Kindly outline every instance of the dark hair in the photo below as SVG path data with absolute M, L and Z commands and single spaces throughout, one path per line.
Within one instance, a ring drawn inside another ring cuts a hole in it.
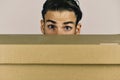
M 75 0 L 46 0 L 46 1 L 43 6 L 42 14 L 43 20 L 45 17 L 45 13 L 46 15 L 47 11 L 52 10 L 53 11 L 57 11 L 55 10 L 61 11 L 65 10 L 72 11 L 75 13 L 77 21 L 75 22 L 77 23 L 81 20 L 82 16 L 82 12 L 79 6 Z

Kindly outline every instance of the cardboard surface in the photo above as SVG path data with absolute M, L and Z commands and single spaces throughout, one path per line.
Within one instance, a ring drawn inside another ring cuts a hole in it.
M 0 80 L 120 80 L 120 65 L 0 65 Z
M 120 64 L 120 46 L 118 45 L 0 45 L 0 64 Z
M 104 36 L 103 40 L 101 39 L 102 37 L 93 38 L 81 37 L 82 38 L 78 37 L 75 39 L 71 37 L 73 36 L 67 38 L 63 37 L 58 37 L 60 38 L 54 37 L 43 37 L 43 40 L 41 37 L 37 36 L 27 36 L 29 37 L 23 36 L 0 36 L 0 80 L 119 80 L 120 78 L 120 49 L 119 40 L 114 38 L 116 38 L 116 36 L 112 36 L 106 37 Z M 70 40 L 69 39 L 71 40 L 67 42 L 66 40 Z M 106 41 L 109 40 L 108 42 Z

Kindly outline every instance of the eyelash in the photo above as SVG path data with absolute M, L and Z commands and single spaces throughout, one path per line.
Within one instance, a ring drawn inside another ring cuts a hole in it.
M 72 27 L 70 26 L 65 26 L 63 27 L 65 31 L 69 31 L 72 30 Z M 56 26 L 54 25 L 48 25 L 47 27 L 50 29 L 55 30 Z
M 54 25 L 50 25 L 46 26 L 50 29 L 54 29 L 53 30 L 57 27 Z
M 68 31 L 72 30 L 72 27 L 70 26 L 66 26 L 64 27 L 66 31 Z M 67 28 L 68 28 L 68 29 L 67 30 Z M 69 29 L 71 30 L 68 30 Z

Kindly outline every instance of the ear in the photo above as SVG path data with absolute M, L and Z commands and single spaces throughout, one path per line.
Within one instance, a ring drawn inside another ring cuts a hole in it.
M 79 35 L 80 33 L 81 28 L 81 24 L 79 23 L 78 22 L 76 29 L 76 35 Z
M 45 25 L 43 20 L 40 21 L 41 25 L 41 30 L 44 35 L 45 32 L 45 28 L 44 30 Z

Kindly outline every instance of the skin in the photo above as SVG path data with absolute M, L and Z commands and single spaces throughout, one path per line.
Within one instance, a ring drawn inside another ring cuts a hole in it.
M 75 12 L 69 11 L 47 11 L 47 13 L 45 15 L 45 19 L 43 20 L 41 20 L 41 30 L 43 34 L 48 35 L 73 35 L 80 34 L 80 32 L 81 24 L 76 24 L 76 17 L 74 13 Z

